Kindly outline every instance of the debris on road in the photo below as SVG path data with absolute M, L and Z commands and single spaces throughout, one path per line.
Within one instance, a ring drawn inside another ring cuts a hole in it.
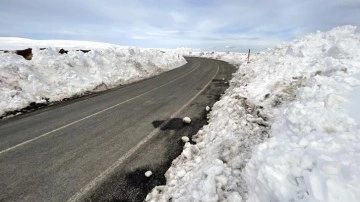
M 147 171 L 146 173 L 145 171 L 145 176 L 148 177 L 149 177 L 153 174 L 152 171 Z
M 209 112 L 211 108 L 208 106 L 206 106 L 206 111 Z
M 181 138 L 183 142 L 189 142 L 189 137 L 185 136 L 184 136 Z
M 189 124 L 191 123 L 191 119 L 188 117 L 184 117 L 183 120 L 184 123 Z

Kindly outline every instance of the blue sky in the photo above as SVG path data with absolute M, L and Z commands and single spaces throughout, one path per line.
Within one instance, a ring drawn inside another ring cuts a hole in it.
M 172 48 L 181 47 L 200 48 L 206 50 L 222 50 L 241 51 L 250 48 L 258 50 L 274 46 L 284 41 L 289 41 L 318 30 L 326 31 L 336 26 L 350 24 L 360 26 L 360 0 L 0 0 L 0 37 L 21 37 L 35 39 L 59 39 L 86 40 L 113 43 L 121 45 L 154 48 Z

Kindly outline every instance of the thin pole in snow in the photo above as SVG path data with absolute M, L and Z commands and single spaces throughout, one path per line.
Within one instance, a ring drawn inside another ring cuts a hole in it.
M 248 52 L 247 63 L 249 63 L 250 53 L 250 48 Z

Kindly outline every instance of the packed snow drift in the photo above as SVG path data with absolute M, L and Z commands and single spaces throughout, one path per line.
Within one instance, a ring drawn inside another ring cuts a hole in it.
M 126 48 L 128 47 L 105 43 L 97 42 L 85 41 L 63 40 L 35 40 L 23 38 L 11 37 L 0 37 L 0 50 L 16 50 L 30 48 L 41 48 L 54 47 L 74 50 L 75 49 L 101 49 L 114 48 L 119 47 Z
M 242 63 L 232 79 L 230 87 L 218 102 L 213 106 L 209 116 L 209 123 L 193 137 L 195 145 L 187 142 L 181 155 L 173 161 L 171 168 L 166 173 L 167 184 L 153 189 L 145 200 L 150 201 L 252 201 L 360 201 L 360 161 L 359 116 L 352 116 L 352 111 L 360 111 L 354 101 L 360 97 L 352 94 L 359 91 L 360 82 L 357 78 L 360 70 L 360 35 L 353 26 L 342 26 L 325 33 L 319 32 L 261 53 L 246 64 L 246 56 L 229 59 Z
M 182 65 L 186 63 L 186 60 L 176 52 L 169 50 L 165 51 L 153 49 L 142 49 L 90 42 L 70 41 L 38 41 L 26 39 L 10 38 L 0 38 L 0 50 L 12 50 L 28 48 L 32 48 L 32 60 L 25 60 L 22 56 L 14 54 L 12 51 L 0 51 L 0 116 L 6 112 L 20 109 L 27 106 L 32 102 L 38 103 L 50 101 L 56 101 L 76 95 L 81 95 L 85 93 L 102 90 L 150 77 Z M 88 52 L 76 51 L 82 49 L 91 50 Z M 63 54 L 58 52 L 65 47 Z
M 186 56 L 195 57 L 201 57 L 214 59 L 226 61 L 237 66 L 238 66 L 244 62 L 247 57 L 248 53 L 234 52 L 217 52 L 203 51 L 196 49 L 183 48 L 179 48 L 174 50 L 175 51 L 182 55 Z M 251 55 L 256 55 L 259 53 L 251 53 Z

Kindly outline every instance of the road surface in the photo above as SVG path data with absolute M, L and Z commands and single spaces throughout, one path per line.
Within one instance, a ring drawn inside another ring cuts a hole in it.
M 187 58 L 188 63 L 181 67 L 152 78 L 97 94 L 51 106 L 34 112 L 0 121 L 0 201 L 78 201 L 88 194 L 120 167 L 137 152 L 143 146 L 156 137 L 160 127 L 154 127 L 154 120 L 167 120 L 175 117 L 191 103 L 211 82 L 217 75 L 228 71 L 226 64 L 214 60 L 195 58 Z M 159 124 L 166 124 L 160 121 Z

